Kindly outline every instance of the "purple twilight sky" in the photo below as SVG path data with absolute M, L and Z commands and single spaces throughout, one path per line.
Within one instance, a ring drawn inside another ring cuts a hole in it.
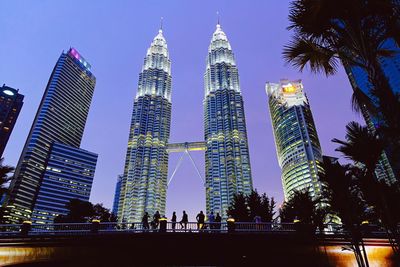
M 138 75 L 141 69 L 146 50 L 157 33 L 160 22 L 160 17 L 164 17 L 164 34 L 168 44 L 172 66 L 172 100 L 173 104 L 170 142 L 179 142 L 203 140 L 203 77 L 208 46 L 217 21 L 216 11 L 219 11 L 221 24 L 229 39 L 235 54 L 245 106 L 254 187 L 274 197 L 281 203 L 283 199 L 280 171 L 277 161 L 265 90 L 265 81 L 276 82 L 281 78 L 302 79 L 309 98 L 319 136 L 324 154 L 339 156 L 330 140 L 335 137 L 343 139 L 346 122 L 361 119 L 350 110 L 351 87 L 342 67 L 336 76 L 327 78 L 322 75 L 313 75 L 307 71 L 300 73 L 284 63 L 281 53 L 283 46 L 289 41 L 291 33 L 287 31 L 289 0 L 229 1 L 163 1 L 130 1 L 116 0 L 112 1 L 46 0 L 39 1 L 3 0 L 0 4 L 0 82 L 19 89 L 25 96 L 25 103 L 4 155 L 6 164 L 16 165 L 49 77 L 56 61 L 62 51 L 74 46 L 91 64 L 97 83 L 81 147 L 99 154 L 98 162 L 91 195 L 91 202 L 101 202 L 108 207 L 112 206 L 116 179 L 117 175 L 123 172 L 133 101 L 137 89 Z M 205 210 L 205 194 L 202 182 L 186 157 L 168 189 L 167 208 L 168 217 L 175 209 L 179 216 L 184 208 L 192 218 L 200 209 Z M 193 152 L 193 156 L 204 177 L 204 152 Z M 170 156 L 169 174 L 175 168 L 179 155 Z

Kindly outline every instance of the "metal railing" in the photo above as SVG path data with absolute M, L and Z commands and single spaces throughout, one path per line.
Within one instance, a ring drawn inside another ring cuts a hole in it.
M 260 233 L 292 233 L 299 230 L 299 225 L 292 223 L 264 223 L 242 222 L 229 223 L 225 222 L 217 223 L 206 223 L 200 224 L 196 222 L 181 223 L 177 222 L 161 222 L 157 225 L 145 225 L 141 223 L 115 222 L 101 222 L 95 221 L 91 223 L 66 223 L 44 224 L 32 224 L 28 223 L 18 224 L 0 224 L 0 237 L 14 236 L 19 235 L 31 236 L 38 235 L 77 235 L 117 233 L 156 233 L 160 232 L 183 233 L 222 233 L 233 232 Z M 336 234 L 341 234 L 345 233 L 341 226 L 336 224 L 326 224 L 322 232 L 314 228 L 309 228 L 316 233 L 325 235 Z M 385 231 L 376 226 L 371 225 L 368 229 L 372 229 L 369 233 L 381 234 Z

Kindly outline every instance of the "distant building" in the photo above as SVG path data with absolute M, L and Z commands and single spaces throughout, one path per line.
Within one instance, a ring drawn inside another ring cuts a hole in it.
M 3 157 L 3 153 L 13 129 L 23 104 L 24 95 L 18 93 L 18 90 L 4 85 L 0 89 L 0 158 Z
M 227 37 L 218 23 L 213 34 L 208 50 L 206 71 L 204 77 L 205 96 L 203 101 L 204 105 L 204 125 L 206 149 L 205 156 L 206 194 L 206 203 L 207 215 L 212 211 L 215 213 L 218 212 L 226 219 L 228 209 L 232 202 L 235 194 L 242 193 L 246 195 L 250 194 L 252 190 L 252 178 L 247 133 L 243 100 L 239 80 L 238 70 L 232 49 Z
M 400 49 L 393 40 L 388 40 L 384 45 L 385 48 L 395 51 L 397 54 L 391 58 L 380 58 L 381 67 L 386 77 L 393 92 L 400 94 Z M 379 180 L 383 179 L 390 183 L 397 181 L 400 181 L 399 172 L 400 174 L 400 163 L 390 162 L 390 157 L 387 156 L 392 152 L 386 150 L 383 153 L 375 171 L 376 175 Z M 366 95 L 372 99 L 372 86 L 369 81 L 368 75 L 366 71 L 360 67 L 356 66 L 351 67 L 349 66 L 344 66 L 353 89 L 358 87 Z M 379 123 L 378 119 L 372 116 L 364 109 L 362 112 L 367 125 L 372 130 L 379 128 Z
M 322 153 L 310 106 L 307 98 L 303 90 L 303 85 L 300 80 L 295 81 L 281 80 L 279 84 L 271 83 L 266 83 L 266 90 L 269 100 L 269 108 L 273 129 L 276 147 L 278 161 L 282 171 L 282 182 L 284 191 L 285 199 L 290 198 L 294 191 L 308 189 L 313 197 L 321 195 L 322 185 L 319 179 L 319 172 L 323 171 L 322 164 Z
M 118 174 L 117 181 L 115 189 L 114 199 L 113 203 L 112 212 L 116 217 L 118 213 L 118 204 L 120 196 L 121 188 L 122 181 L 123 175 L 119 175 Z
M 140 222 L 145 211 L 152 215 L 157 211 L 165 215 L 168 166 L 168 159 L 167 146 L 170 134 L 171 110 L 171 63 L 166 41 L 160 28 L 147 51 L 139 78 L 138 89 L 134 101 L 126 159 L 119 200 L 117 217 L 119 221 Z
M 79 150 L 95 86 L 96 80 L 92 73 L 90 64 L 80 55 L 76 49 L 72 48 L 67 52 L 61 54 L 52 72 L 20 158 L 12 181 L 10 185 L 10 195 L 7 202 L 10 212 L 8 220 L 15 223 L 31 218 L 32 212 L 38 199 L 38 193 L 41 192 L 41 197 L 55 197 L 55 201 L 60 196 L 50 196 L 49 189 L 41 190 L 41 186 L 45 182 L 46 187 L 51 179 L 59 179 L 60 175 L 53 176 L 54 172 L 48 169 L 49 163 L 56 164 L 56 158 L 68 160 L 68 155 L 60 155 L 59 149 L 72 152 Z M 67 175 L 67 180 L 74 181 L 81 179 L 82 173 L 71 172 L 70 169 L 77 167 L 70 166 L 68 161 L 56 167 L 63 175 Z M 76 163 L 81 162 L 85 153 L 79 153 Z M 54 190 L 60 185 L 54 183 Z M 71 199 L 76 195 L 71 194 Z M 47 212 L 53 213 L 53 209 Z M 42 213 L 43 204 L 40 209 Z M 90 174 L 88 178 L 93 178 Z
M 60 214 L 68 214 L 66 206 L 72 199 L 78 199 L 84 201 L 89 201 L 90 194 L 96 167 L 97 159 L 97 154 L 59 143 L 53 142 L 52 146 L 50 150 L 45 170 L 36 200 L 31 219 L 33 223 L 53 223 L 55 217 Z

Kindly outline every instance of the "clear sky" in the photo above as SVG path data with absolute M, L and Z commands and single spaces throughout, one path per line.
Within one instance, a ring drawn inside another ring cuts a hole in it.
M 28 0 L 1 0 L 0 5 L 0 83 L 19 89 L 25 96 L 25 103 L 4 155 L 6 164 L 16 165 L 53 67 L 62 51 L 74 46 L 92 66 L 92 70 L 97 79 L 95 91 L 81 147 L 99 154 L 98 162 L 90 201 L 112 207 L 116 178 L 123 170 L 134 97 L 137 89 L 138 77 L 147 48 L 158 31 L 161 17 L 165 17 L 163 31 L 167 41 L 172 63 L 172 109 L 171 142 L 203 141 L 203 77 L 208 46 L 217 21 L 216 11 L 220 12 L 220 22 L 231 43 L 239 70 L 241 88 L 244 98 L 254 187 L 260 192 L 264 192 L 282 202 L 283 194 L 265 91 L 265 81 L 278 82 L 280 78 L 302 79 L 309 99 L 324 154 L 339 156 L 330 140 L 334 138 L 343 138 L 346 122 L 361 119 L 352 112 L 350 107 L 351 89 L 348 79 L 341 68 L 336 76 L 327 78 L 322 75 L 313 75 L 307 71 L 300 73 L 284 63 L 281 53 L 284 45 L 289 41 L 291 33 L 286 30 L 289 0 L 204 1 L 171 1 L 159 0 L 133 1 L 115 0 L 111 1 L 49 0 L 34 1 Z M 205 194 L 203 185 L 187 157 L 168 188 L 167 207 L 168 217 L 175 209 L 179 215 L 184 208 L 192 219 L 200 209 L 205 210 Z M 204 153 L 194 151 L 193 156 L 204 177 Z M 171 155 L 169 169 L 171 175 L 180 155 Z

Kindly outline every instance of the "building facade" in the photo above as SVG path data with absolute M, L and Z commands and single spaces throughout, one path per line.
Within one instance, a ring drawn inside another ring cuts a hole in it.
M 3 153 L 13 129 L 23 104 L 24 95 L 18 93 L 18 90 L 4 85 L 0 89 L 0 158 L 3 157 Z
M 122 181 L 123 175 L 118 175 L 115 190 L 113 203 L 112 212 L 116 217 L 118 213 L 118 204 L 120 196 Z
M 278 163 L 282 170 L 282 175 L 281 177 L 286 201 L 296 190 L 309 190 L 311 196 L 316 197 L 322 193 L 322 185 L 319 179 L 319 173 L 323 172 L 322 163 L 322 153 L 309 102 L 303 90 L 303 85 L 300 80 L 296 81 L 281 80 L 279 84 L 271 83 L 266 83 L 266 90 L 269 102 L 269 107 L 277 153 Z
M 42 184 L 44 175 L 47 169 L 47 165 L 53 144 L 58 143 L 75 148 L 79 148 L 80 146 L 85 125 L 95 86 L 96 80 L 92 73 L 90 64 L 80 55 L 76 49 L 70 48 L 67 53 L 63 52 L 59 58 L 52 72 L 38 110 L 35 117 L 16 169 L 13 180 L 10 185 L 10 194 L 7 203 L 10 212 L 8 220 L 16 223 L 30 218 Z
M 227 215 L 226 212 L 232 201 L 235 194 L 239 193 L 250 194 L 252 189 L 252 179 L 246 125 L 244 109 L 244 105 L 239 84 L 239 75 L 232 49 L 226 35 L 219 24 L 218 24 L 211 40 L 208 51 L 206 71 L 204 77 L 205 88 L 204 109 L 204 124 L 206 149 L 205 156 L 206 194 L 206 203 L 207 215 L 212 211 L 215 213 L 219 212 L 224 219 Z
M 396 53 L 394 57 L 388 58 L 381 58 L 380 61 L 381 67 L 388 81 L 391 88 L 394 93 L 400 94 L 400 49 L 393 40 L 389 40 L 384 44 L 384 48 L 394 51 Z M 379 162 L 375 171 L 376 177 L 380 180 L 384 180 L 389 183 L 393 183 L 400 180 L 400 163 L 390 162 L 390 151 L 385 150 L 382 154 Z M 368 74 L 363 68 L 356 66 L 349 66 L 345 65 L 345 69 L 353 89 L 358 88 L 367 96 L 373 99 L 372 90 L 372 85 L 370 84 Z M 371 115 L 365 110 L 361 110 L 366 123 L 372 132 L 379 127 L 379 119 Z
M 170 134 L 171 108 L 171 65 L 166 41 L 160 29 L 147 51 L 139 78 L 138 88 L 134 103 L 128 145 L 119 201 L 118 206 L 118 221 L 140 222 L 145 211 L 151 216 L 157 211 L 164 215 L 165 209 L 168 168 L 168 158 L 167 147 Z
M 78 148 L 73 147 L 59 143 L 53 141 L 47 160 L 46 167 L 36 199 L 34 208 L 32 213 L 31 220 L 34 223 L 53 223 L 56 216 L 61 214 L 64 215 L 68 213 L 66 206 L 71 199 L 78 199 L 84 201 L 89 201 L 98 155 L 94 153 Z

